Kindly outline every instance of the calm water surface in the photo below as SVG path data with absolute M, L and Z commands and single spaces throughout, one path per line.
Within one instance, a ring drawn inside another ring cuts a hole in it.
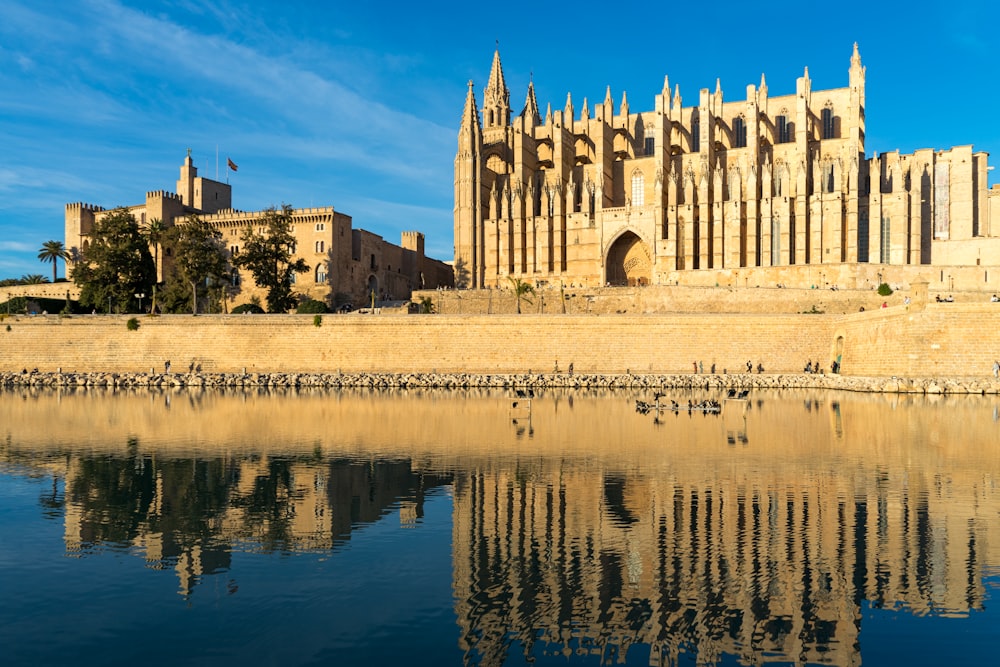
M 727 402 L 722 415 L 635 412 L 636 392 L 543 392 L 530 402 L 500 390 L 459 392 L 0 392 L 0 654 L 5 665 L 197 665 L 518 665 L 995 664 L 1000 630 L 1000 401 L 995 397 L 903 397 L 803 391 L 757 393 L 748 403 Z M 713 397 L 712 393 L 675 391 L 667 396 L 683 403 Z

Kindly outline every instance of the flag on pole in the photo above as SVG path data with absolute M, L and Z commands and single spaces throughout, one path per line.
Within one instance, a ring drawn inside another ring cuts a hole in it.
M 227 160 L 228 168 L 235 172 L 239 171 L 238 170 L 238 167 L 231 159 L 227 157 Z

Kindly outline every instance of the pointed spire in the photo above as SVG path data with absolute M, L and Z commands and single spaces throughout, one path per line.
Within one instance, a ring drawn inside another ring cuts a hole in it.
M 472 127 L 473 125 L 478 126 L 479 121 L 478 110 L 475 98 L 473 81 L 470 79 L 468 82 L 468 89 L 462 116 L 462 121 L 461 125 L 463 129 Z
M 545 124 L 549 126 L 552 122 L 552 116 L 551 101 L 547 105 L 547 109 L 545 119 Z
M 583 102 L 583 106 L 582 110 L 581 115 L 582 120 L 589 120 L 590 116 L 587 98 L 585 97 Z
M 506 85 L 503 73 L 499 50 L 495 50 L 489 77 L 486 89 L 486 103 L 491 104 L 500 101 L 505 101 L 508 95 L 508 91 Z M 491 94 L 496 98 L 490 98 Z
M 571 93 L 567 93 L 567 97 L 564 112 L 564 121 L 566 122 L 571 121 L 574 117 L 574 113 L 571 95 Z
M 674 96 L 672 102 L 672 109 L 675 111 L 679 111 L 681 108 L 681 97 L 679 88 L 679 84 L 676 84 Z
M 804 69 L 804 77 L 807 81 L 809 78 L 809 72 L 808 67 L 807 65 Z
M 484 96 L 484 114 L 487 120 L 486 126 L 505 126 L 509 124 L 510 115 L 509 94 L 503 74 L 498 47 L 495 52 L 487 85 Z
M 859 51 L 859 47 L 856 41 L 853 46 L 853 53 L 851 59 L 851 67 L 861 67 L 861 59 Z
M 663 87 L 661 93 L 665 98 L 669 98 L 670 93 L 669 80 L 667 75 L 665 74 Z
M 716 84 L 715 93 L 714 93 L 716 96 L 720 96 L 722 92 L 721 89 L 721 79 L 717 77 Z
M 606 96 L 604 102 L 605 105 L 609 105 L 613 104 L 613 103 L 610 86 L 609 84 L 606 91 Z
M 620 108 L 620 116 L 628 116 L 629 110 L 627 99 L 627 93 L 623 91 L 622 101 Z
M 530 81 L 529 84 L 524 107 L 521 114 L 529 123 L 530 126 L 537 126 L 540 122 L 540 115 L 533 86 L 533 81 Z

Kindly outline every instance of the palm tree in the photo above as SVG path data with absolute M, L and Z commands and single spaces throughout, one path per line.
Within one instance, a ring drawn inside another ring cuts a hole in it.
M 535 290 L 530 284 L 512 276 L 507 276 L 515 292 L 516 298 L 517 313 L 521 315 L 521 301 L 523 300 L 532 305 L 531 299 L 527 295 L 535 295 Z
M 68 260 L 69 255 L 62 241 L 51 240 L 43 243 L 38 255 L 38 259 L 42 262 L 51 262 L 53 265 L 53 272 L 52 283 L 56 282 L 57 278 L 57 263 L 59 259 Z
M 144 228 L 144 235 L 153 249 L 154 267 L 154 279 L 152 287 L 152 300 L 150 308 L 150 313 L 155 315 L 156 309 L 157 285 L 159 281 L 159 266 L 158 261 L 160 245 L 167 229 L 160 218 L 151 218 Z
M 19 280 L 20 284 L 25 285 L 30 285 L 43 284 L 48 282 L 48 279 L 44 276 L 40 274 L 25 274 Z

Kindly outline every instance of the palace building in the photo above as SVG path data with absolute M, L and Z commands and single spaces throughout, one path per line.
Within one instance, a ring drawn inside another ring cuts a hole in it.
M 499 53 L 495 53 L 481 108 L 470 81 L 459 131 L 455 170 L 455 256 L 457 279 L 468 287 L 500 287 L 517 278 L 540 285 L 571 281 L 580 285 L 671 284 L 686 271 L 849 264 L 965 266 L 1000 262 L 1000 189 L 987 188 L 987 154 L 966 146 L 901 154 L 897 151 L 865 157 L 865 70 L 855 44 L 845 88 L 814 90 L 807 70 L 796 82 L 795 94 L 770 97 L 764 76 L 759 86 L 747 85 L 745 99 L 725 100 L 718 81 L 714 91 L 702 89 L 694 105 L 683 106 L 679 87 L 671 91 L 667 78 L 650 111 L 632 111 L 625 93 L 616 109 L 609 86 L 603 102 L 577 109 L 568 95 L 564 109 L 541 113 L 531 83 L 523 110 L 513 118 Z
M 329 206 L 292 210 L 292 229 L 296 242 L 296 257 L 304 258 L 312 271 L 295 276 L 294 292 L 319 300 L 348 302 L 357 306 L 368 303 L 373 292 L 381 299 L 409 299 L 412 290 L 451 286 L 453 273 L 448 264 L 426 257 L 424 235 L 415 231 L 402 232 L 401 245 L 390 244 L 377 234 L 352 227 L 352 218 Z M 232 208 L 232 189 L 229 184 L 198 176 L 189 151 L 180 170 L 175 192 L 147 191 L 144 203 L 126 207 L 142 226 L 157 218 L 167 227 L 184 223 L 194 215 L 210 223 L 222 233 L 224 242 L 231 254 L 238 254 L 243 231 L 261 220 L 264 212 L 244 212 Z M 111 211 L 100 206 L 72 202 L 65 208 L 65 247 L 82 251 L 87 248 L 94 224 Z M 233 281 L 241 290 L 236 302 L 248 302 L 254 295 L 264 301 L 265 291 L 256 286 L 249 272 L 241 271 L 233 275 Z M 160 281 L 165 274 L 162 264 L 158 269 Z M 164 264 L 171 262 L 171 257 L 163 257 Z

